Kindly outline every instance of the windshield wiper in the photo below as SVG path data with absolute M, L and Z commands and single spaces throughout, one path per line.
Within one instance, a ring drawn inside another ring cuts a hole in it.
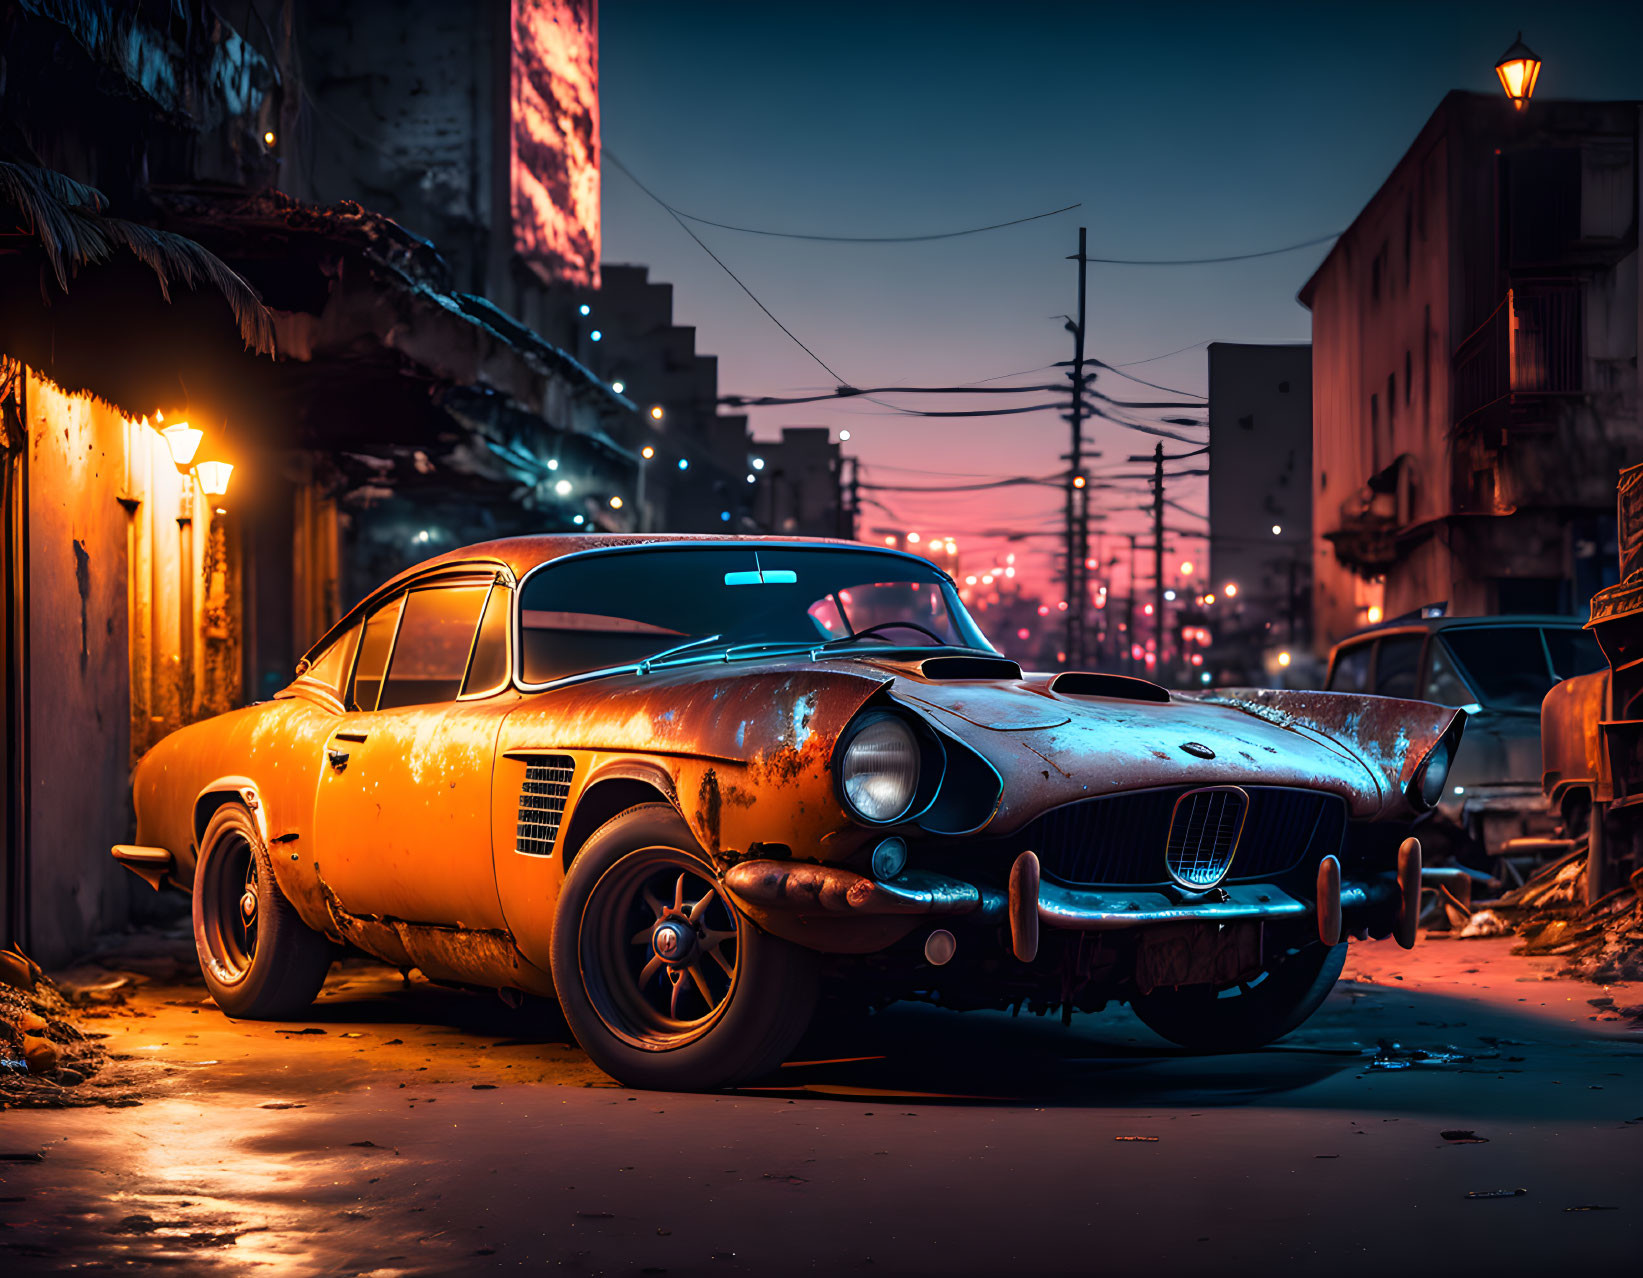
M 637 674 L 647 674 L 654 664 L 666 658 L 698 648 L 707 646 L 723 639 L 723 634 L 715 634 L 703 638 L 689 641 L 663 650 L 646 658 L 635 667 Z

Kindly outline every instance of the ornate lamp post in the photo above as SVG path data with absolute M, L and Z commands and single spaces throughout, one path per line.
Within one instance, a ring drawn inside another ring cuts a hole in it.
M 1521 31 L 1517 39 L 1496 64 L 1495 69 L 1504 90 L 1516 110 L 1521 111 L 1526 107 L 1534 92 L 1542 63 L 1537 55 L 1523 43 Z

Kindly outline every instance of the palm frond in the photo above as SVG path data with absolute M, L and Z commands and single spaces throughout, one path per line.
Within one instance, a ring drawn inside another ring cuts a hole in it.
M 70 277 L 82 267 L 108 261 L 116 251 L 127 251 L 154 272 L 163 297 L 169 302 L 173 282 L 192 289 L 205 285 L 216 290 L 230 306 L 246 346 L 257 354 L 274 354 L 273 318 L 252 287 L 220 259 L 194 241 L 175 234 L 104 214 L 107 202 L 100 192 L 52 170 L 0 161 L 0 205 L 15 209 L 20 229 L 37 239 L 61 290 L 67 291 Z

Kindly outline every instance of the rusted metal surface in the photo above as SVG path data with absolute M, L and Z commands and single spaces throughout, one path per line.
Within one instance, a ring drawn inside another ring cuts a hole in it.
M 1606 802 L 1613 797 L 1600 723 L 1609 716 L 1612 673 L 1607 669 L 1563 680 L 1552 687 L 1542 702 L 1540 721 L 1543 792 L 1554 812 L 1560 811 L 1564 800 L 1573 791 L 1586 790 L 1594 801 Z
M 1008 886 L 1008 915 L 1013 954 L 1020 962 L 1029 963 L 1036 959 L 1039 943 L 1039 910 L 1041 871 L 1036 854 L 1029 850 L 1021 853 L 1011 867 Z
M 1397 856 L 1397 874 L 1400 897 L 1394 932 L 1395 939 L 1403 949 L 1412 949 L 1416 941 L 1419 921 L 1422 874 L 1422 848 L 1418 839 L 1410 836 L 1401 843 Z
M 971 913 L 981 905 L 980 891 L 969 883 L 929 872 L 907 871 L 891 882 L 881 882 L 837 866 L 769 861 L 744 861 L 727 869 L 723 883 L 742 902 L 752 907 L 785 909 L 800 913 L 846 914 L 941 915 Z
M 1085 890 L 1042 881 L 1024 859 L 956 877 L 942 873 L 941 850 L 971 837 L 1005 838 L 1052 807 L 1126 790 L 1247 784 L 1289 787 L 1340 795 L 1354 821 L 1406 821 L 1414 814 L 1404 792 L 1432 748 L 1459 730 L 1458 712 L 1418 702 L 1317 693 L 1236 692 L 1189 698 L 1096 679 L 1057 684 L 1004 663 L 966 665 L 842 651 L 624 670 L 530 692 L 512 686 L 469 700 L 351 713 L 313 670 L 271 700 L 173 733 L 140 761 L 134 780 L 139 844 L 169 851 L 178 884 L 191 880 L 197 836 L 215 803 L 246 802 L 268 844 L 277 884 L 310 928 L 452 981 L 546 990 L 556 904 L 580 843 L 605 821 L 641 802 L 673 806 L 755 925 L 813 949 L 845 954 L 884 950 L 934 915 L 968 916 L 1007 926 L 1015 957 L 1034 963 L 1041 929 L 1082 932 L 1318 917 L 1321 935 L 1330 932 L 1329 900 L 1306 901 L 1310 885 L 1239 884 L 1197 897 L 1143 887 Z M 910 823 L 872 827 L 849 813 L 836 790 L 833 754 L 851 722 L 869 705 L 920 718 L 966 766 L 955 786 L 1000 778 L 997 803 L 967 816 L 979 829 L 934 837 Z M 530 537 L 460 549 L 412 571 L 473 565 L 512 586 L 545 560 L 586 549 L 727 538 Z M 521 799 L 529 769 L 547 758 L 565 779 L 547 838 L 521 839 Z M 916 844 L 915 867 L 884 883 L 864 874 L 868 847 L 892 831 Z M 1384 866 L 1386 882 L 1320 883 L 1319 896 L 1338 900 L 1332 915 L 1385 906 L 1394 867 Z
M 1220 985 L 1255 976 L 1262 968 L 1263 937 L 1260 922 L 1244 922 L 1222 927 L 1197 923 L 1167 925 L 1148 931 L 1137 946 L 1134 979 L 1137 987 L 1144 994 L 1158 988 L 1192 985 Z

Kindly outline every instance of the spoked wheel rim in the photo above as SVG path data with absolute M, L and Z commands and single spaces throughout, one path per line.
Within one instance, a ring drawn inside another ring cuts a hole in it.
M 601 876 L 590 892 L 582 913 L 579 943 L 582 980 L 593 1009 L 610 1033 L 632 1046 L 651 1051 L 670 1051 L 700 1039 L 723 1016 L 738 988 L 747 923 L 728 900 L 710 868 L 698 858 L 673 847 L 648 847 L 626 854 Z
M 257 858 L 248 840 L 235 834 L 225 837 L 207 860 L 198 890 L 202 895 L 203 941 L 217 979 L 227 985 L 243 980 L 255 960 L 262 891 Z

